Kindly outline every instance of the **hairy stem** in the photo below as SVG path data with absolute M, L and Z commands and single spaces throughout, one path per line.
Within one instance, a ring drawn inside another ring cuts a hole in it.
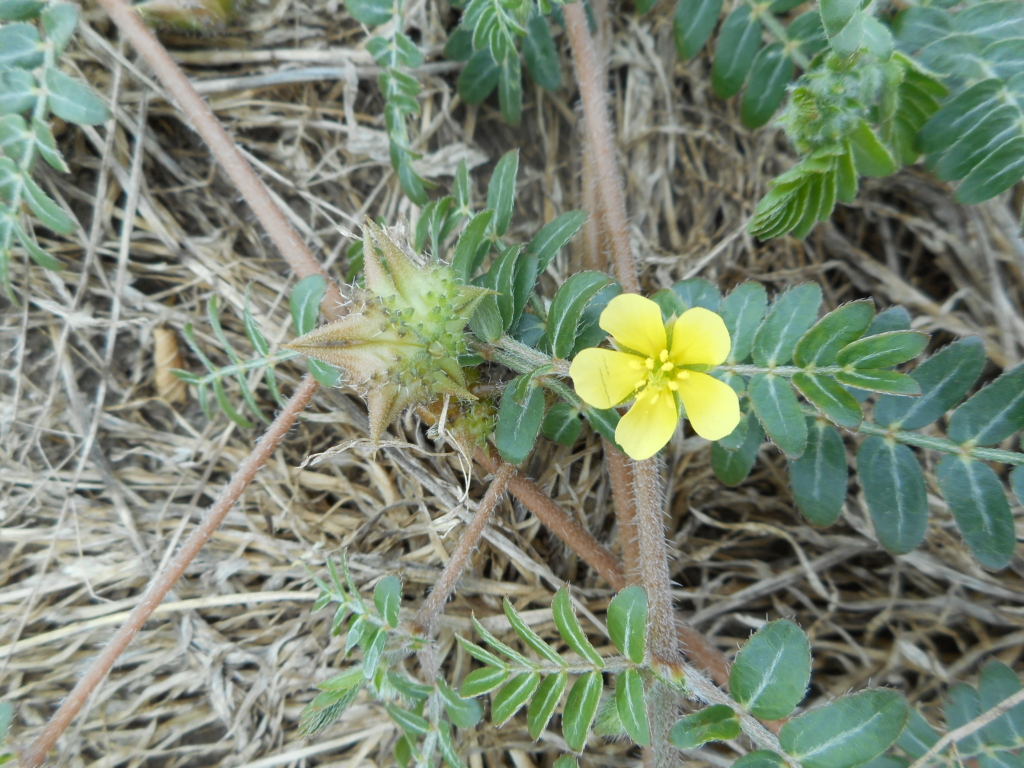
M 550 530 L 590 566 L 596 570 L 614 589 L 619 590 L 626 586 L 625 572 L 615 557 L 589 532 L 548 496 L 535 484 L 515 469 L 510 476 L 508 484 L 509 491 Z M 503 462 L 486 450 L 480 449 L 475 453 L 476 462 L 495 474 Z
M 218 527 L 261 467 L 265 464 L 310 401 L 317 389 L 316 380 L 306 376 L 284 408 L 241 464 L 208 513 L 190 535 L 172 561 L 152 579 L 138 604 L 79 681 L 32 745 L 21 757 L 21 768 L 36 768 L 42 764 L 47 754 L 93 692 L 107 675 L 115 662 Z
M 634 489 L 637 507 L 636 524 L 641 578 L 648 595 L 648 647 L 655 661 L 673 670 L 678 669 L 680 663 L 678 641 L 672 604 L 669 573 L 663 522 L 663 507 L 661 481 L 656 457 L 633 463 Z
M 963 739 L 979 730 L 995 720 L 1008 711 L 1024 701 L 1024 688 L 1004 699 L 990 709 L 961 726 L 947 733 L 934 744 L 919 758 L 912 763 L 909 768 L 923 768 L 950 745 Z
M 610 247 L 613 272 L 625 291 L 639 293 L 640 289 L 635 262 L 629 241 L 628 226 L 621 179 L 618 171 L 613 130 L 608 112 L 605 71 L 589 30 L 583 3 L 569 3 L 563 7 L 568 35 L 584 110 L 597 193 Z
M 313 274 L 321 274 L 327 279 L 328 287 L 322 306 L 325 314 L 333 320 L 341 316 L 342 297 L 340 291 L 275 203 L 265 185 L 249 164 L 207 104 L 199 95 L 166 50 L 125 0 L 98 0 L 100 4 L 124 35 L 152 68 L 157 77 L 173 96 L 179 106 L 226 172 L 293 270 L 301 278 Z
M 479 505 L 475 514 L 463 533 L 430 594 L 417 613 L 412 623 L 415 631 L 430 638 L 436 628 L 437 621 L 469 561 L 473 551 L 477 547 L 491 517 L 505 491 L 514 468 L 511 464 L 500 463 L 492 481 Z
M 635 521 L 636 509 L 636 502 L 633 492 L 633 475 L 630 460 L 607 439 L 602 439 L 611 483 L 614 508 L 627 583 L 631 585 L 640 583 L 639 551 Z

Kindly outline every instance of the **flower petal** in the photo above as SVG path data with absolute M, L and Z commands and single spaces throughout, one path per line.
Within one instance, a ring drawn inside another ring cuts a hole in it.
M 667 348 L 667 337 L 660 307 L 653 301 L 637 294 L 621 294 L 611 300 L 600 316 L 599 324 L 601 328 L 611 334 L 618 345 L 646 356 L 657 359 L 661 352 Z
M 572 378 L 576 392 L 586 403 L 597 408 L 605 409 L 618 405 L 629 398 L 635 390 L 637 383 L 647 376 L 647 367 L 634 368 L 630 363 L 638 363 L 643 366 L 644 359 L 634 355 L 609 349 L 589 348 L 581 351 L 572 361 L 569 373 Z
M 727 384 L 704 373 L 690 372 L 686 379 L 678 381 L 679 386 L 678 393 L 682 400 L 686 415 L 696 433 L 708 440 L 719 440 L 731 434 L 741 420 L 737 393 Z
M 720 365 L 727 359 L 731 348 L 731 341 L 729 333 L 723 320 L 719 315 L 704 308 L 696 307 L 686 311 L 676 321 L 673 328 L 672 348 L 670 352 L 670 360 L 677 365 Z
M 678 426 L 679 414 L 675 397 L 667 390 L 663 390 L 655 396 L 648 394 L 640 398 L 620 420 L 615 433 L 616 441 L 627 455 L 636 460 L 643 460 L 651 457 L 667 444 Z

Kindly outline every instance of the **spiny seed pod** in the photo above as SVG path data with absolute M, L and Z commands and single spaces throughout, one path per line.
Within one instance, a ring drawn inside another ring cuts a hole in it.
M 364 227 L 364 263 L 366 290 L 357 292 L 350 313 L 297 339 L 285 347 L 344 370 L 347 384 L 359 390 L 368 403 L 371 439 L 378 440 L 386 427 L 407 407 L 428 404 L 448 394 L 460 400 L 476 400 L 468 390 L 458 358 L 467 348 L 463 329 L 482 298 L 491 291 L 458 283 L 451 268 L 442 264 L 419 265 L 405 253 L 389 233 L 368 219 Z

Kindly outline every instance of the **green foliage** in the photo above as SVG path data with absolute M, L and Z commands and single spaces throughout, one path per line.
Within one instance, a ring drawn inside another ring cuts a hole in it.
M 729 687 L 732 697 L 747 711 L 761 719 L 776 720 L 790 715 L 805 695 L 810 677 L 811 654 L 808 638 L 793 621 L 783 619 L 766 624 L 756 632 L 738 654 L 730 671 Z
M 978 203 L 1002 192 L 1024 177 L 1024 123 L 1022 117 L 1024 86 L 1024 50 L 1020 42 L 1024 34 L 1024 8 L 1018 3 L 991 0 L 948 9 L 936 5 L 907 7 L 892 20 L 898 46 L 940 76 L 953 95 L 920 131 L 920 148 L 928 155 L 927 164 L 943 180 L 960 181 L 955 198 L 964 203 Z
M 909 716 L 909 707 L 901 694 L 891 689 L 870 689 L 842 697 L 824 706 L 794 718 L 785 724 L 779 734 L 780 744 L 786 753 L 797 760 L 806 768 L 852 768 L 881 754 L 893 744 L 902 731 Z
M 729 740 L 738 737 L 741 731 L 739 720 L 732 708 L 726 705 L 712 705 L 695 713 L 685 716 L 674 725 L 669 734 L 669 742 L 678 749 L 692 749 L 711 741 Z
M 73 217 L 41 188 L 32 177 L 36 161 L 40 158 L 57 171 L 68 172 L 48 124 L 50 114 L 72 123 L 95 126 L 110 117 L 106 105 L 91 89 L 61 72 L 57 61 L 77 27 L 78 8 L 70 3 L 7 2 L 0 8 L 0 58 L 0 232 L 0 281 L 7 296 L 13 300 L 9 266 L 13 248 L 22 247 L 34 263 L 46 269 L 59 270 L 64 265 L 39 247 L 32 229 L 27 226 L 21 211 L 26 206 L 44 227 L 61 234 L 73 233 L 79 227 Z

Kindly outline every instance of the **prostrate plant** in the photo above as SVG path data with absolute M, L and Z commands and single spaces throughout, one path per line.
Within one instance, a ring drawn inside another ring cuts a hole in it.
M 711 742 L 733 740 L 744 731 L 760 749 L 736 764 L 830 768 L 852 768 L 878 757 L 897 740 L 911 712 L 899 691 L 869 688 L 788 720 L 777 740 L 756 722 L 789 717 L 805 697 L 811 673 L 810 643 L 800 627 L 788 620 L 769 621 L 738 652 L 729 677 L 729 695 L 715 688 L 693 669 L 682 673 L 657 665 L 646 650 L 647 600 L 643 588 L 629 587 L 616 594 L 607 607 L 607 632 L 619 656 L 603 657 L 596 650 L 576 616 L 567 587 L 557 590 L 551 608 L 559 642 L 549 643 L 533 630 L 507 599 L 503 602 L 505 617 L 523 651 L 505 643 L 474 617 L 473 626 L 490 650 L 457 635 L 460 648 L 483 665 L 464 676 L 458 691 L 440 675 L 426 685 L 408 676 L 403 660 L 427 646 L 428 639 L 400 629 L 401 582 L 394 575 L 383 578 L 374 589 L 374 609 L 360 597 L 343 558 L 339 567 L 329 560 L 330 583 L 316 580 L 322 591 L 313 610 L 338 603 L 330 632 L 339 636 L 348 624 L 344 652 L 361 649 L 362 660 L 317 686 L 322 691 L 302 714 L 304 732 L 317 733 L 335 721 L 363 689 L 380 702 L 404 734 L 394 749 L 399 765 L 433 766 L 438 755 L 452 768 L 463 768 L 452 726 L 465 730 L 478 726 L 485 710 L 475 699 L 490 693 L 491 723 L 501 728 L 525 707 L 527 731 L 536 742 L 560 714 L 561 734 L 572 753 L 582 753 L 590 737 L 627 738 L 644 747 L 652 746 L 651 718 L 670 717 L 685 698 L 697 710 L 675 721 L 668 736 L 672 747 L 690 750 Z M 667 692 L 671 706 L 654 706 Z M 612 677 L 614 688 L 606 691 L 604 675 Z
M 25 204 L 45 227 L 61 234 L 73 233 L 79 226 L 74 218 L 47 194 L 32 177 L 36 161 L 39 157 L 56 170 L 67 173 L 67 167 L 57 147 L 49 122 L 51 114 L 71 123 L 96 126 L 110 116 L 102 100 L 87 86 L 68 76 L 59 69 L 58 60 L 73 35 L 78 23 L 78 6 L 65 2 L 44 3 L 39 0 L 4 0 L 0 6 L 0 59 L 0 233 L 0 281 L 7 296 L 13 299 L 9 265 L 13 247 L 20 245 L 35 263 L 47 269 L 60 270 L 64 265 L 39 247 L 32 231 L 23 226 L 22 208 Z

